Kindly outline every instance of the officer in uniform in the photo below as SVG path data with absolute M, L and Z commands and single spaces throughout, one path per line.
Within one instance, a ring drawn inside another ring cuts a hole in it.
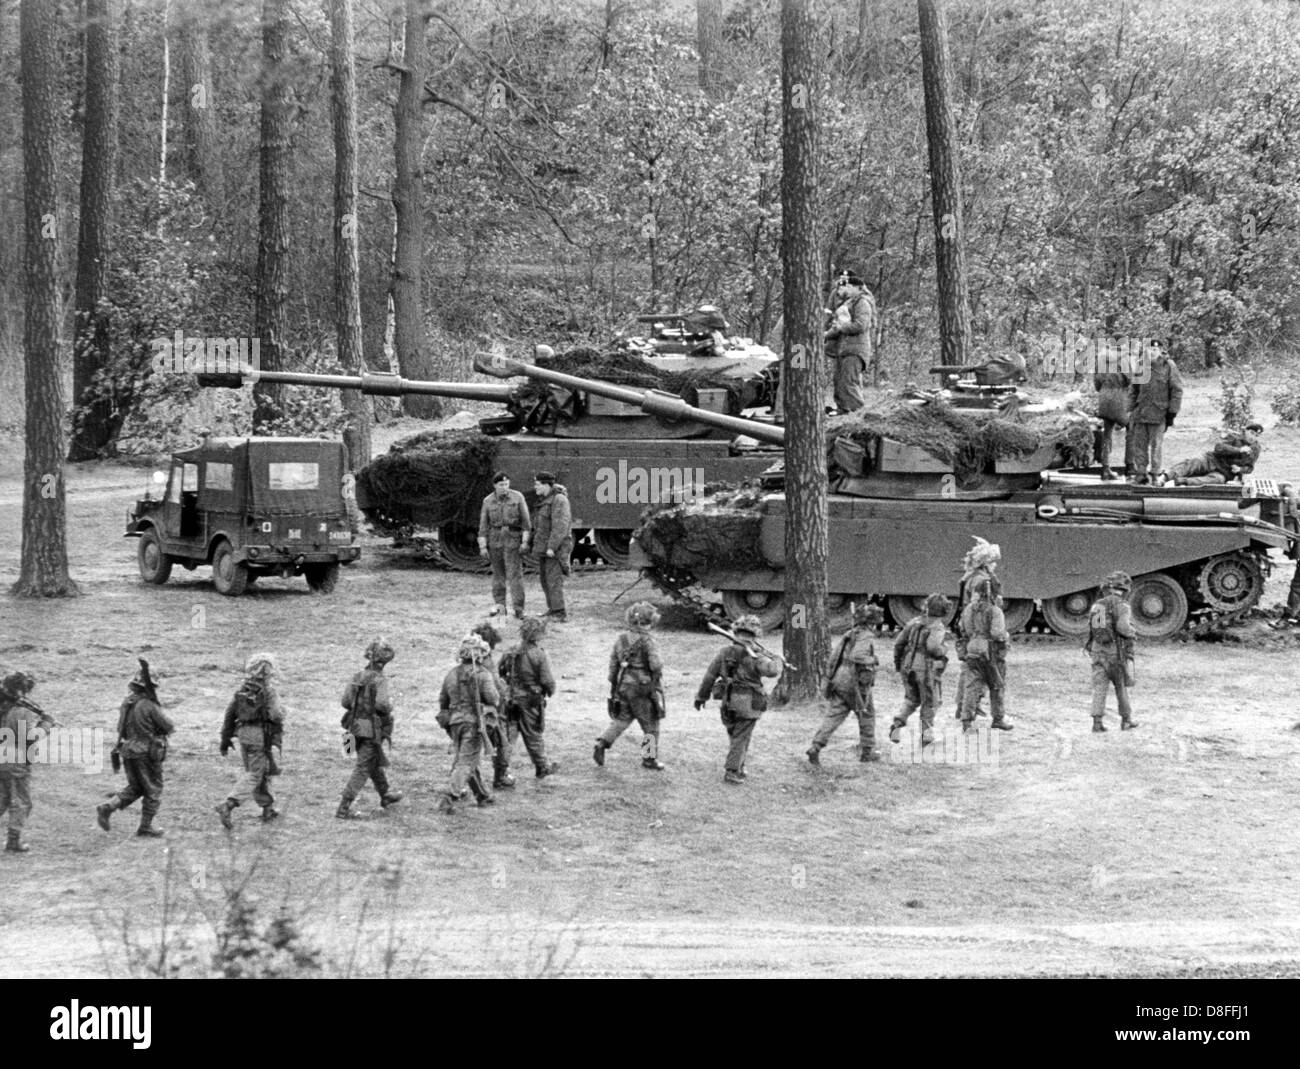
M 876 316 L 875 302 L 861 277 L 846 271 L 835 281 L 838 304 L 831 324 L 825 333 L 825 353 L 834 363 L 834 398 L 837 411 L 842 414 L 859 410 L 865 403 L 863 392 L 863 373 L 871 352 Z
M 1150 342 L 1148 346 L 1150 357 L 1148 373 L 1144 380 L 1133 382 L 1129 390 L 1130 410 L 1129 431 L 1133 438 L 1131 477 L 1136 484 L 1150 484 L 1152 473 L 1158 473 L 1162 467 L 1163 442 L 1167 428 L 1172 426 L 1180 409 L 1183 391 L 1181 375 L 1174 361 L 1170 359 L 1159 342 Z
M 21 834 L 32 808 L 30 789 L 31 768 L 27 761 L 26 746 L 36 739 L 38 731 L 53 726 L 53 720 L 26 698 L 35 685 L 35 678 L 26 672 L 17 671 L 6 675 L 0 683 L 0 732 L 8 743 L 0 746 L 0 754 L 9 749 L 11 760 L 0 764 L 0 815 L 8 814 L 8 832 L 5 852 L 26 853 L 30 848 L 22 842 Z
M 1085 648 L 1091 654 L 1092 672 L 1092 704 L 1093 732 L 1107 731 L 1103 721 L 1108 690 L 1113 685 L 1116 694 L 1122 730 L 1129 730 L 1139 725 L 1132 719 L 1128 694 L 1135 636 L 1130 607 L 1126 600 L 1132 586 L 1130 577 L 1125 572 L 1114 572 L 1102 584 L 1102 596 L 1091 606 L 1089 622 L 1089 638 Z
M 230 813 L 245 800 L 251 798 L 262 808 L 262 822 L 270 822 L 279 817 L 270 788 L 270 778 L 279 774 L 279 755 L 282 743 L 284 712 L 274 685 L 276 666 L 271 653 L 255 653 L 248 660 L 245 671 L 246 677 L 227 708 L 221 734 L 220 753 L 225 758 L 237 737 L 240 747 L 244 771 L 225 801 L 215 808 L 223 827 L 229 830 L 234 828 Z
M 883 611 L 876 605 L 864 603 L 854 606 L 853 627 L 840 639 L 832 653 L 826 694 L 832 703 L 806 754 L 811 764 L 820 764 L 819 753 L 851 712 L 857 715 L 860 736 L 859 759 L 863 763 L 880 760 L 875 747 L 875 713 L 872 693 L 875 675 L 879 663 L 871 640 L 877 625 L 883 622 Z
M 129 692 L 120 709 L 118 725 L 118 740 L 114 753 L 126 773 L 127 787 L 96 808 L 97 823 L 105 832 L 110 831 L 110 813 L 129 806 L 143 797 L 141 820 L 136 833 L 138 837 L 160 837 L 163 833 L 153 828 L 152 823 L 160 809 L 163 786 L 163 764 L 166 757 L 168 736 L 174 732 L 174 724 L 161 710 L 147 661 L 141 658 L 139 671 L 129 686 Z
M 759 649 L 755 644 L 763 627 L 757 616 L 743 615 L 732 624 L 733 641 L 717 653 L 706 672 L 696 695 L 694 706 L 699 711 L 712 696 L 721 699 L 721 719 L 731 741 L 725 762 L 724 783 L 742 784 L 746 778 L 745 760 L 754 729 L 768 703 L 761 679 L 779 676 L 784 668 L 784 661 L 778 656 Z
M 511 489 L 508 475 L 499 471 L 493 478 L 494 491 L 483 499 L 480 515 L 478 542 L 481 555 L 489 559 L 492 573 L 492 587 L 495 606 L 493 615 L 506 615 L 507 587 L 516 617 L 522 617 L 525 603 L 522 566 L 522 553 L 527 552 L 530 538 L 531 522 L 528 506 L 522 494 Z
M 660 722 L 665 713 L 662 676 L 663 664 L 651 632 L 660 615 L 651 603 L 641 602 L 630 607 L 626 614 L 627 630 L 618 636 L 611 652 L 608 675 L 611 691 L 609 703 L 610 721 L 605 731 L 597 738 L 593 750 L 593 760 L 603 767 L 606 752 L 635 719 L 642 731 L 642 766 L 657 772 L 665 767 L 659 760 Z
M 385 810 L 402 799 L 402 793 L 391 790 L 385 771 L 389 763 L 383 744 L 391 744 L 394 721 L 387 680 L 382 670 L 395 656 L 395 649 L 384 637 L 377 637 L 370 642 L 365 651 L 366 667 L 354 675 L 342 694 L 341 703 L 345 711 L 340 724 L 348 733 L 350 752 L 355 753 L 355 767 L 343 791 L 335 816 L 344 820 L 351 817 L 350 807 L 369 779 L 380 796 L 381 807 Z
M 900 713 L 894 718 L 889 735 L 891 742 L 898 743 L 901 739 L 901 731 L 914 711 L 921 709 L 922 745 L 928 745 L 934 742 L 933 727 L 935 709 L 941 700 L 941 677 L 948 661 L 945 645 L 946 631 L 944 621 L 952 607 L 948 598 L 938 592 L 927 597 L 924 615 L 910 619 L 894 641 L 894 667 L 901 674 L 904 685 L 904 701 Z
M 547 602 L 547 617 L 561 623 L 566 622 L 567 616 L 563 585 L 570 568 L 569 559 L 573 548 L 571 507 L 565 486 L 557 484 L 556 476 L 548 471 L 538 471 L 535 476 L 534 488 L 538 502 L 534 520 L 532 544 L 538 561 L 541 585 Z
M 488 645 L 479 635 L 470 634 L 463 639 L 458 653 L 459 663 L 447 673 L 442 685 L 437 723 L 447 732 L 453 743 L 454 755 L 449 786 L 439 799 L 439 811 L 449 814 L 454 811 L 455 803 L 471 790 L 480 808 L 496 801 L 484 785 L 479 767 L 480 756 L 487 737 L 489 719 L 495 723 L 501 697 L 491 674 L 484 664 L 490 653 Z
M 558 771 L 558 764 L 547 759 L 543 736 L 547 699 L 554 695 L 556 687 L 547 652 L 540 644 L 546 628 L 545 620 L 527 615 L 520 624 L 520 642 L 503 654 L 498 670 L 505 692 L 506 745 L 511 753 L 516 736 L 522 735 L 525 748 L 534 765 L 537 778 L 544 778 Z
M 1000 646 L 1004 650 L 1009 640 L 1003 613 L 992 593 L 992 586 L 989 577 L 982 577 L 968 586 L 971 598 L 961 616 L 961 630 L 964 646 L 961 674 L 963 696 L 960 713 L 964 731 L 972 730 L 979 702 L 987 687 L 993 716 L 992 727 L 999 730 L 1012 730 L 1013 726 L 1005 718 L 1005 676 L 997 651 Z

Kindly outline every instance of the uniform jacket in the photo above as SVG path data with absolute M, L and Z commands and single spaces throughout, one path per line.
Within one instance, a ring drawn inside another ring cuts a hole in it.
M 545 556 L 548 549 L 553 551 L 556 559 L 566 563 L 573 546 L 571 530 L 572 524 L 572 511 L 565 487 L 557 484 L 538 504 L 534 514 L 532 547 L 534 552 L 539 558 Z
M 871 640 L 872 630 L 869 626 L 854 627 L 841 638 L 832 652 L 830 665 L 835 669 L 827 687 L 832 694 L 851 700 L 855 698 L 859 690 L 871 686 L 874 681 L 874 673 L 879 663 Z
M 870 354 L 876 315 L 874 299 L 865 291 L 860 295 L 840 303 L 836 309 L 833 323 L 827 332 L 826 353 L 830 358 L 853 355 L 865 358 Z
M 1260 452 L 1260 447 L 1258 443 L 1249 442 L 1243 437 L 1233 434 L 1216 443 L 1212 451 L 1207 457 L 1215 470 L 1224 475 L 1225 479 L 1231 480 L 1252 472 Z M 1233 471 L 1234 467 L 1240 470 Z
M 31 766 L 26 762 L 26 746 L 32 742 L 37 731 L 41 726 L 41 718 L 37 713 L 18 704 L 6 695 L 0 695 L 0 730 L 9 732 L 0 743 L 0 752 L 7 750 L 17 761 L 0 763 L 0 773 L 16 777 L 24 777 L 30 775 Z
M 485 539 L 490 547 L 499 547 L 503 545 L 518 545 L 522 535 L 531 529 L 531 519 L 526 500 L 520 492 L 510 489 L 504 502 L 495 491 L 484 498 L 480 513 L 478 537 Z
M 248 679 L 242 684 L 227 708 L 221 736 L 223 749 L 236 737 L 244 747 L 279 747 L 282 743 L 284 712 L 274 688 L 257 680 Z M 241 710 L 246 714 L 241 718 Z
M 1123 660 L 1131 654 L 1135 633 L 1132 622 L 1131 608 L 1124 599 L 1114 594 L 1109 594 L 1094 603 L 1090 611 L 1090 632 L 1087 644 L 1093 663 L 1111 664 Z
M 485 721 L 494 720 L 500 701 L 500 694 L 491 673 L 486 667 L 462 663 L 451 669 L 444 678 L 440 698 L 440 711 L 437 718 L 438 722 L 444 729 L 463 724 L 476 724 L 478 719 L 474 699 L 476 693 Z
M 942 619 L 922 615 L 915 617 L 906 624 L 894 641 L 894 668 L 905 676 L 911 671 L 923 675 L 929 670 L 941 673 L 948 663 L 945 646 L 946 628 Z
M 356 673 L 351 681 L 346 686 L 341 698 L 341 704 L 347 710 L 342 719 L 342 726 L 351 730 L 356 737 L 391 741 L 394 724 L 388 682 L 382 671 L 369 667 Z M 356 711 L 358 715 L 353 715 L 354 702 L 370 687 L 372 696 L 369 702 L 369 710 L 365 709 L 366 699 Z M 374 726 L 367 728 L 357 722 L 370 720 Z
M 1105 420 L 1126 425 L 1130 417 L 1130 407 L 1129 392 L 1132 384 L 1128 375 L 1117 372 L 1094 374 L 1094 387 L 1098 394 L 1098 414 Z
M 656 689 L 661 688 L 663 664 L 653 636 L 647 631 L 634 628 L 619 635 L 611 652 L 608 677 L 612 688 L 617 682 L 619 692 L 635 690 Z M 620 668 L 625 660 L 627 664 L 623 670 L 620 683 Z
M 1131 413 L 1129 422 L 1164 423 L 1168 414 L 1177 414 L 1180 409 L 1183 390 L 1180 372 L 1172 359 L 1152 360 L 1148 381 L 1144 383 L 1134 383 L 1130 388 L 1129 397 Z
M 993 602 L 974 600 L 967 605 L 962 614 L 961 626 L 966 648 L 966 657 L 990 657 L 993 653 L 992 644 L 1009 642 L 1010 637 L 1006 627 L 1003 611 Z
M 728 676 L 731 681 L 731 694 L 747 691 L 756 699 L 750 711 L 738 711 L 737 715 L 747 718 L 758 719 L 765 707 L 764 691 L 762 681 L 764 677 L 777 677 L 781 671 L 780 661 L 776 658 L 762 655 L 755 656 L 748 648 L 738 643 L 732 643 L 718 652 L 706 672 L 696 696 L 698 701 L 707 701 L 710 697 L 715 683 L 721 676 Z M 724 698 L 723 709 L 729 708 L 729 700 Z
M 506 685 L 509 698 L 522 701 L 541 695 L 554 696 L 556 686 L 546 651 L 536 643 L 520 642 L 503 656 L 498 671 Z M 504 675 L 507 665 L 514 665 L 514 680 L 506 680 Z
M 120 744 L 119 752 L 123 758 L 136 758 L 151 757 L 157 760 L 165 759 L 166 739 L 174 730 L 174 725 L 155 702 L 143 694 L 133 693 L 126 698 L 121 707 L 118 728 Z

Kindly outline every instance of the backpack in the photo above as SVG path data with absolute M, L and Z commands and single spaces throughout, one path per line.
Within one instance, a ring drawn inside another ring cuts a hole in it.
M 374 738 L 378 734 L 376 730 L 374 705 L 377 686 L 377 674 L 366 673 L 367 678 L 356 690 L 351 707 L 344 717 L 343 727 L 357 738 Z
M 1089 617 L 1089 636 L 1084 648 L 1090 653 L 1095 645 L 1104 650 L 1114 650 L 1118 644 L 1118 636 L 1116 630 L 1116 615 L 1113 602 L 1110 596 L 1099 600 L 1092 605 Z
M 521 668 L 524 652 L 522 644 L 513 647 L 502 654 L 498 668 L 498 676 L 513 689 L 521 685 Z

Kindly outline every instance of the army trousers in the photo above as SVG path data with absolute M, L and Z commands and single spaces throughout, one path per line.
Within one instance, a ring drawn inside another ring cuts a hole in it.
M 643 734 L 642 744 L 643 758 L 652 760 L 658 756 L 660 725 L 652 697 L 638 695 L 633 697 L 622 697 L 620 707 L 621 715 L 611 718 L 605 731 L 598 737 L 598 741 L 604 744 L 607 749 L 635 722 L 639 725 Z
M 1287 614 L 1293 618 L 1300 617 L 1300 560 L 1298 560 L 1289 586 L 1287 600 Z
M 757 716 L 740 716 L 724 705 L 721 714 L 721 721 L 730 739 L 730 743 L 725 761 L 725 768 L 727 772 L 738 773 L 743 772 L 748 749 L 758 720 Z
M 463 797 L 467 791 L 472 791 L 476 799 L 489 798 L 489 793 L 483 782 L 479 765 L 482 752 L 483 740 L 478 725 L 472 722 L 451 724 L 449 731 L 454 750 L 448 793 L 454 800 Z
M 238 805 L 250 798 L 258 805 L 264 808 L 274 805 L 274 798 L 270 790 L 270 754 L 266 747 L 240 743 L 244 769 L 228 796 L 228 800 Z
M 548 766 L 543 736 L 544 722 L 544 707 L 539 698 L 531 697 L 510 698 L 505 705 L 507 730 L 507 768 L 517 738 L 522 737 L 525 749 L 537 772 L 543 772 Z
M 1156 423 L 1131 421 L 1129 431 L 1133 439 L 1132 460 L 1132 468 L 1129 474 L 1140 476 L 1161 471 L 1163 456 L 1163 444 L 1166 428 L 1163 421 Z
M 960 715 L 963 723 L 971 723 L 975 718 L 978 707 L 986 689 L 989 693 L 992 717 L 995 724 L 1002 721 L 1005 715 L 1005 684 L 1003 672 L 997 660 L 977 654 L 968 654 L 962 665 L 959 687 L 960 695 Z
M 1117 698 L 1118 710 L 1122 720 L 1128 720 L 1131 716 L 1131 709 L 1125 680 L 1123 663 L 1118 660 L 1099 660 L 1092 661 L 1092 717 L 1096 720 L 1100 720 L 1104 717 L 1106 701 L 1109 689 L 1113 685 Z
M 384 769 L 388 762 L 383 750 L 381 740 L 368 739 L 355 739 L 355 765 L 344 789 L 343 797 L 349 803 L 359 795 L 368 781 L 372 782 L 381 799 L 389 795 L 389 783 Z
M 895 723 L 899 725 L 906 724 L 911 715 L 919 708 L 923 730 L 932 730 L 936 708 L 942 701 L 941 682 L 937 679 L 930 683 L 922 672 L 908 671 L 904 677 L 904 701 L 901 709 L 895 718 Z
M 32 808 L 30 792 L 30 773 L 24 770 L 17 773 L 0 771 L 0 815 L 8 814 L 8 828 L 14 831 L 20 831 L 25 825 Z
M 834 401 L 839 413 L 856 412 L 865 405 L 863 389 L 864 358 L 856 353 L 834 357 Z
M 511 607 L 516 615 L 523 615 L 525 601 L 521 545 L 516 537 L 506 540 L 504 544 L 490 546 L 489 551 L 492 579 L 492 594 L 495 605 Z
M 548 557 L 543 554 L 538 556 L 539 575 L 540 583 L 546 600 L 548 612 L 559 613 L 567 612 L 564 593 L 564 570 L 568 560 L 562 562 L 559 557 Z M 568 552 L 562 549 L 558 552 Z
M 127 785 L 113 797 L 111 803 L 114 809 L 124 809 L 143 797 L 142 812 L 145 817 L 151 818 L 157 814 L 161 807 L 161 797 L 163 790 L 163 763 L 146 756 L 135 757 L 123 756 L 123 769 L 127 778 Z
M 846 696 L 834 691 L 831 698 L 829 709 L 814 736 L 812 746 L 820 750 L 827 745 L 832 735 L 845 721 L 851 713 L 855 713 L 858 721 L 861 752 L 864 757 L 875 750 L 875 713 L 872 692 L 868 689 L 863 700 L 856 696 Z

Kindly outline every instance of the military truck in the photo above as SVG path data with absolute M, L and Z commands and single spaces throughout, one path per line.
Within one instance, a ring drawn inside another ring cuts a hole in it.
M 260 576 L 305 576 L 311 590 L 326 593 L 334 590 L 341 566 L 359 559 L 342 490 L 345 463 L 343 443 L 316 439 L 253 437 L 245 438 L 207 438 L 201 445 L 173 453 L 169 474 L 156 474 L 157 497 L 151 492 L 137 502 L 128 517 L 126 536 L 138 538 L 137 556 L 140 575 L 147 584 L 166 584 L 175 563 L 192 572 L 199 565 L 211 564 L 215 589 L 223 595 L 238 596 Z

